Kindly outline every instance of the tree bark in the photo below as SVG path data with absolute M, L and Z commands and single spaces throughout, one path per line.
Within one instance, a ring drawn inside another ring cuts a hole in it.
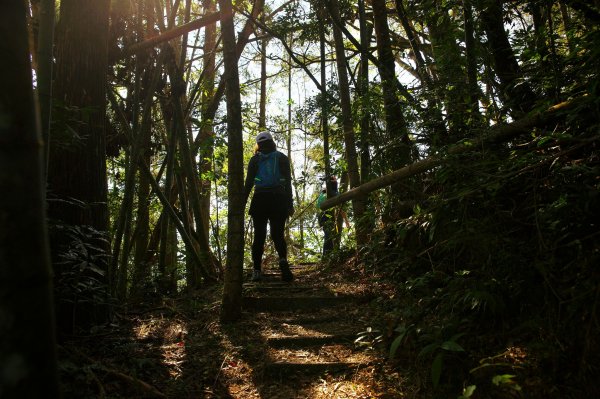
M 244 177 L 241 102 L 238 69 L 238 57 L 237 53 L 231 0 L 219 0 L 221 15 L 221 27 L 223 42 L 224 71 L 223 80 L 226 84 L 227 115 L 228 147 L 228 222 L 227 255 L 223 293 L 221 313 L 221 319 L 225 322 L 237 320 L 241 317 L 243 270 L 244 227 L 244 204 L 243 181 Z
M 48 173 L 48 190 L 49 194 L 48 217 L 66 226 L 90 226 L 99 233 L 108 231 L 109 223 L 107 199 L 106 144 L 105 132 L 108 55 L 108 24 L 110 0 L 61 0 L 60 5 L 60 18 L 57 29 L 55 81 L 53 93 L 54 100 L 53 125 L 50 134 Z M 90 304 L 86 312 L 79 312 L 83 317 L 78 322 L 88 324 L 105 322 L 108 318 L 108 307 L 103 304 Z M 51 244 L 54 257 L 67 243 L 64 235 L 53 235 Z M 94 245 L 109 252 L 108 242 L 98 240 Z M 96 266 L 107 271 L 109 267 L 100 260 Z M 60 318 L 73 316 L 60 313 Z M 57 268 L 56 273 L 60 276 L 61 270 Z
M 395 82 L 396 78 L 395 73 L 395 63 L 392 51 L 387 16 L 386 4 L 385 0 L 372 0 L 374 22 L 377 41 L 377 47 L 378 57 L 380 64 L 379 72 L 381 76 L 387 135 L 385 141 L 390 144 L 386 147 L 387 151 L 386 157 L 390 161 L 393 170 L 410 163 L 410 156 L 411 142 L 408 135 L 408 131 L 402 108 L 397 94 Z
M 342 125 L 344 137 L 346 161 L 347 161 L 347 171 L 351 188 L 360 186 L 360 177 L 357 156 L 354 128 L 351 105 L 350 91 L 347 73 L 345 53 L 342 32 L 337 26 L 333 26 L 333 31 L 336 54 L 336 61 L 339 83 L 340 103 L 342 111 Z M 353 199 L 352 203 L 355 220 L 359 221 L 364 216 L 366 208 L 366 197 L 359 197 Z M 368 242 L 368 232 L 361 227 L 362 223 L 356 223 L 356 243 L 359 248 Z M 330 10 L 331 16 L 334 20 L 341 21 L 340 17 L 339 8 L 337 0 L 330 0 Z
M 107 54 L 109 0 L 62 0 L 57 36 L 56 75 L 54 95 L 63 116 L 52 133 L 51 141 L 48 178 L 50 191 L 62 199 L 74 199 L 84 202 L 83 206 L 59 204 L 54 204 L 49 207 L 50 216 L 72 225 L 89 225 L 100 231 L 106 231 L 108 227 L 106 157 L 105 152 L 105 127 L 107 72 L 108 61 Z
M 208 176 L 212 170 L 212 162 L 214 147 L 213 118 L 215 116 L 208 113 L 208 103 L 213 96 L 215 91 L 214 85 L 215 79 L 215 59 L 214 55 L 216 44 L 216 24 L 210 24 L 205 27 L 203 50 L 204 50 L 203 67 L 204 78 L 202 82 L 201 101 L 201 124 L 199 134 L 199 164 L 201 183 L 200 189 L 201 201 L 201 211 L 203 215 L 203 219 L 208 222 L 210 219 L 210 210 L 211 180 Z M 203 5 L 206 11 L 211 13 L 216 12 L 216 5 L 214 0 L 204 0 Z M 210 233 L 210 228 L 209 223 L 205 223 L 205 233 L 208 237 Z
M 488 46 L 492 54 L 494 63 L 494 70 L 500 82 L 500 94 L 510 109 L 513 116 L 518 116 L 528 112 L 532 109 L 535 101 L 535 96 L 528 84 L 524 82 L 520 82 L 523 76 L 513 51 L 510 45 L 507 34 L 504 28 L 503 19 L 502 3 L 501 0 L 484 0 L 480 8 L 481 19 L 488 41 Z
M 268 41 L 267 38 L 262 38 L 260 44 L 260 90 L 259 113 L 259 119 L 258 128 L 259 132 L 266 129 L 266 110 L 267 88 L 267 72 L 266 70 L 267 58 L 266 54 Z M 265 23 L 265 10 L 263 10 L 261 14 L 261 22 Z
M 52 75 L 54 59 L 53 53 L 54 43 L 55 11 L 55 0 L 40 0 L 40 15 L 37 53 L 38 67 L 36 72 L 37 82 L 37 91 L 40 104 L 40 109 L 42 136 L 44 144 L 44 177 L 46 173 L 48 158 L 51 113 L 52 103 Z
M 479 108 L 479 94 L 480 90 L 477 83 L 477 69 L 476 48 L 475 50 L 476 43 L 474 35 L 475 31 L 474 27 L 472 3 L 471 0 L 463 0 L 463 14 L 464 26 L 465 46 L 466 68 L 467 73 L 468 95 L 469 100 L 468 109 L 469 115 L 467 122 L 469 127 L 477 126 L 481 124 L 482 120 Z
M 60 398 L 57 363 L 54 314 L 52 292 L 52 275 L 49 258 L 47 227 L 44 211 L 45 190 L 43 146 L 34 97 L 26 20 L 26 7 L 23 1 L 0 1 L 0 53 L 8 62 L 1 62 L 0 67 L 0 165 L 0 230 L 0 313 L 2 319 L 0 326 L 0 396 L 7 399 L 30 398 Z
M 328 95 L 327 90 L 327 74 L 326 51 L 326 28 L 327 24 L 325 23 L 326 17 L 325 9 L 321 8 L 319 15 L 320 26 L 319 29 L 320 61 L 320 83 L 321 105 L 321 124 L 323 144 L 323 154 L 325 179 L 329 179 L 331 175 L 331 167 L 329 143 L 329 125 L 328 121 L 329 117 Z

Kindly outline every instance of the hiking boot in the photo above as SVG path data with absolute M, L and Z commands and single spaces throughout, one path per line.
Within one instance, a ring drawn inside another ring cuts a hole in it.
M 252 276 L 250 281 L 257 282 L 262 280 L 262 275 L 261 270 L 253 270 Z
M 290 282 L 294 280 L 294 277 L 290 269 L 289 264 L 286 260 L 283 259 L 279 261 L 279 267 L 281 271 L 281 277 L 284 282 Z

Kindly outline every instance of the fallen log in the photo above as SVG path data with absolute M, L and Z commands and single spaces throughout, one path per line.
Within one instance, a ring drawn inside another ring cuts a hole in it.
M 505 142 L 522 134 L 530 131 L 531 127 L 542 126 L 554 120 L 560 113 L 580 105 L 586 101 L 589 96 L 584 96 L 557 104 L 541 112 L 534 112 L 517 121 L 504 125 L 498 125 L 491 128 L 488 135 L 481 138 L 464 141 L 449 148 L 446 155 L 434 155 L 372 180 L 341 194 L 326 200 L 320 205 L 320 209 L 325 210 L 377 190 L 391 185 L 402 179 L 428 171 L 450 160 L 452 155 L 472 151 L 485 145 Z
M 158 44 L 171 40 L 197 29 L 199 29 L 208 25 L 215 23 L 220 20 L 220 12 L 216 12 L 205 16 L 180 26 L 174 28 L 139 43 L 134 44 L 124 49 L 122 53 L 123 57 L 135 54 L 149 48 L 154 47 Z

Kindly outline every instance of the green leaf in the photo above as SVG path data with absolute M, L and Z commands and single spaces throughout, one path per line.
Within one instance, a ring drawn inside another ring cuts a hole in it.
M 463 388 L 463 393 L 456 399 L 466 399 L 471 398 L 473 394 L 476 389 L 476 385 L 470 385 L 465 388 Z
M 439 343 L 437 341 L 426 346 L 419 352 L 418 357 L 420 357 L 424 356 L 433 352 L 438 348 L 440 347 Z
M 391 360 L 395 355 L 407 332 L 407 330 L 404 330 L 399 336 L 395 338 L 390 347 L 389 356 Z
M 441 348 L 448 351 L 460 352 L 464 352 L 464 349 L 457 343 L 453 341 L 446 341 L 442 343 Z
M 436 387 L 439 385 L 442 370 L 443 358 L 443 352 L 439 352 L 435 357 L 432 364 L 431 371 L 433 386 Z

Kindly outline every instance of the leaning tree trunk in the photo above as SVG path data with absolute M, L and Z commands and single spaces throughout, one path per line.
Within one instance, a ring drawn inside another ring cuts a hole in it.
M 0 397 L 9 399 L 16 398 L 58 398 L 59 394 L 51 272 L 50 268 L 47 231 L 44 212 L 44 181 L 43 148 L 34 101 L 30 57 L 26 24 L 26 7 L 24 1 L 2 1 L 0 5 L 0 53 L 8 62 L 0 63 L 0 166 L 0 273 L 0 368 Z
M 221 27 L 223 42 L 223 55 L 225 71 L 223 77 L 226 84 L 227 116 L 228 146 L 228 222 L 227 255 L 221 314 L 222 321 L 232 321 L 241 318 L 241 311 L 243 267 L 244 229 L 244 205 L 243 182 L 244 175 L 243 164 L 243 148 L 241 102 L 235 35 L 231 0 L 218 0 L 221 12 Z

